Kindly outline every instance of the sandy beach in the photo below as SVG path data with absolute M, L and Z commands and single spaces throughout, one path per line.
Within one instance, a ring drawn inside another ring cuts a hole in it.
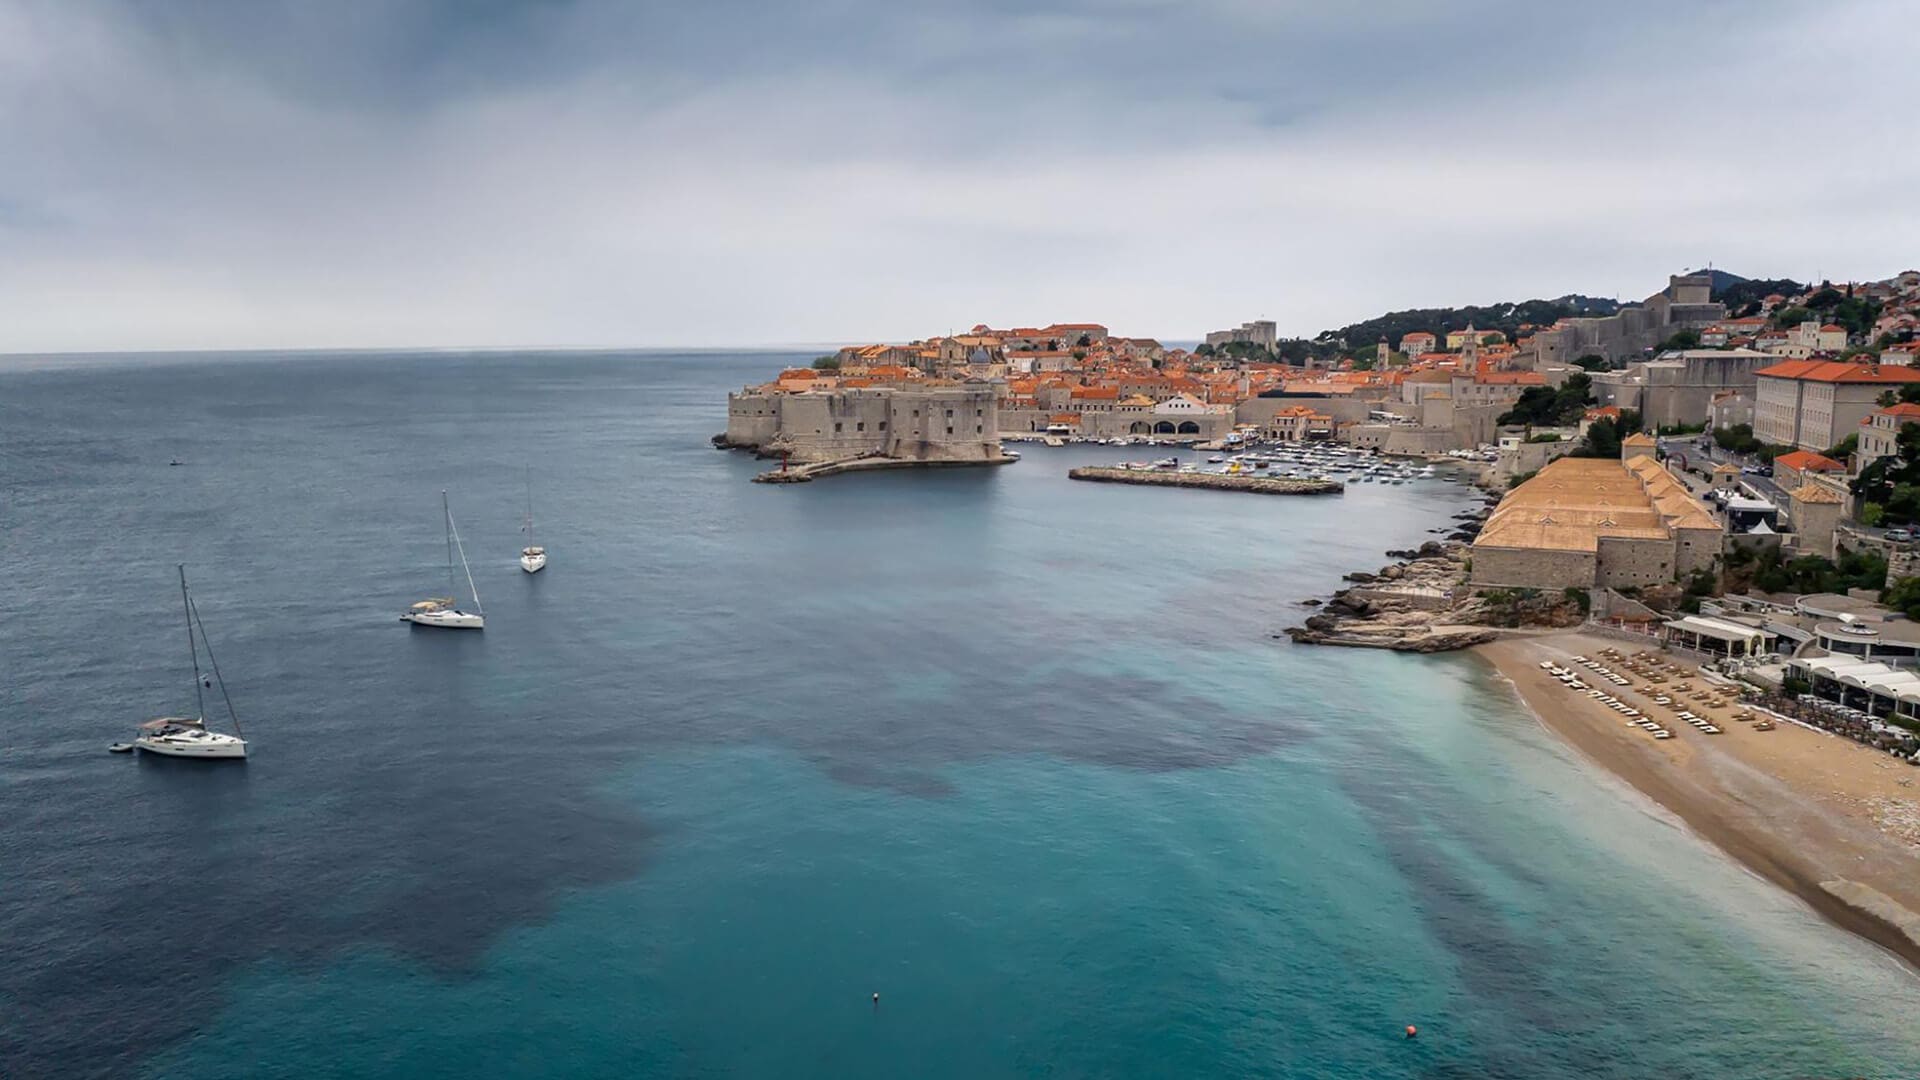
M 1694 831 L 1745 865 L 1797 895 L 1835 924 L 1874 941 L 1920 968 L 1920 768 L 1837 736 L 1784 722 L 1765 732 L 1733 719 L 1733 705 L 1712 709 L 1689 698 L 1685 706 L 1710 719 L 1724 733 L 1708 735 L 1676 719 L 1671 708 L 1653 704 L 1646 679 L 1633 677 L 1631 689 L 1606 682 L 1570 660 L 1575 655 L 1598 659 L 1603 648 L 1630 655 L 1651 647 L 1602 635 L 1564 634 L 1503 640 L 1476 649 L 1510 681 L 1541 723 L 1587 756 L 1678 816 Z M 1601 688 L 1638 708 L 1675 734 L 1660 741 L 1582 691 L 1570 690 L 1539 665 L 1544 659 L 1575 669 L 1592 688 Z M 1670 676 L 1662 691 L 1683 680 L 1703 689 L 1705 680 Z M 1607 665 L 1627 675 L 1621 664 Z

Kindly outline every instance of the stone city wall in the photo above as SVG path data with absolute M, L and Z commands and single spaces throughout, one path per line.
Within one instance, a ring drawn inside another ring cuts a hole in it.
M 1616 537 L 1600 536 L 1597 543 L 1595 584 L 1613 588 L 1638 587 L 1671 583 L 1675 577 L 1676 544 L 1670 539 Z
M 1476 544 L 1472 552 L 1472 584 L 1477 587 L 1522 587 L 1542 589 L 1559 589 L 1569 586 L 1592 588 L 1596 582 L 1596 555 L 1592 552 L 1549 549 L 1483 547 Z

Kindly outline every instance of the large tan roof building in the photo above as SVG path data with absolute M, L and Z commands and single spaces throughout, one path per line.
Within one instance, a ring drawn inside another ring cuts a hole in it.
M 1696 569 L 1711 568 L 1721 551 L 1723 532 L 1714 517 L 1653 457 L 1642 454 L 1626 460 L 1563 457 L 1544 466 L 1537 475 L 1505 496 L 1473 544 L 1473 585 L 1548 589 L 1643 586 L 1672 582 Z

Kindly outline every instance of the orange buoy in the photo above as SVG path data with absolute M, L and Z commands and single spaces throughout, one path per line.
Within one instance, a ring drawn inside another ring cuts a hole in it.
M 1417 1027 L 1413 1025 L 1407 1025 L 1405 1032 L 1406 1038 L 1411 1039 L 1417 1037 Z

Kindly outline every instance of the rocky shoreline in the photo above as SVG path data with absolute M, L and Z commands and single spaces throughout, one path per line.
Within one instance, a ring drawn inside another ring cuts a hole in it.
M 1302 626 L 1288 627 L 1283 633 L 1296 643 L 1430 653 L 1460 649 L 1494 640 L 1499 634 L 1493 627 L 1476 625 L 1455 601 L 1465 590 L 1467 547 L 1459 542 L 1429 541 L 1414 551 L 1388 553 L 1403 558 L 1373 573 L 1355 572 L 1345 576 L 1354 586 L 1337 591 Z
M 1471 543 L 1490 511 L 1490 506 L 1455 515 L 1456 526 L 1434 531 L 1448 533 L 1448 539 L 1427 541 L 1415 549 L 1386 551 L 1396 561 L 1373 572 L 1356 571 L 1343 576 L 1350 585 L 1327 598 L 1302 601 L 1303 606 L 1321 608 L 1301 624 L 1282 631 L 1294 643 L 1429 653 L 1458 650 L 1490 642 L 1511 631 L 1526 628 L 1562 628 L 1580 624 L 1585 612 L 1566 596 L 1547 596 L 1497 589 L 1476 595 L 1468 586 Z

